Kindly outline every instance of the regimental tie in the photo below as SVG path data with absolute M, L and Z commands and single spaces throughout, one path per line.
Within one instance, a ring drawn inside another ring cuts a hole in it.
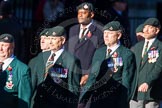
M 4 63 L 2 62 L 0 62 L 0 72 L 4 71 L 2 69 Z
M 87 29 L 88 28 L 84 28 L 81 35 L 80 40 L 81 42 L 83 40 L 85 32 Z
M 143 56 L 141 57 L 144 57 L 147 53 L 149 42 L 150 41 L 147 41 L 144 49 Z
M 108 49 L 106 53 L 106 59 L 109 58 L 110 54 L 112 50 L 110 49 Z
M 54 52 L 53 55 L 52 53 L 48 60 L 46 64 L 46 67 L 44 79 L 47 77 L 48 71 L 51 66 L 53 66 L 54 58 L 56 55 Z

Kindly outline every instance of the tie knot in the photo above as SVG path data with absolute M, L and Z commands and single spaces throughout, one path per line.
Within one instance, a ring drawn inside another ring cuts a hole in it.
M 1 62 L 0 61 L 0 65 L 3 65 L 5 63 Z
M 54 61 L 54 58 L 56 55 L 54 52 L 49 59 L 49 61 Z
M 107 50 L 109 54 L 110 54 L 112 50 L 110 49 Z

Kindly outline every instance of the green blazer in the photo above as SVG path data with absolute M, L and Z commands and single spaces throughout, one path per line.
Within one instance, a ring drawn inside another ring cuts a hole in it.
M 31 73 L 32 88 L 33 91 L 35 91 L 37 87 L 41 82 L 42 84 L 42 81 L 44 81 L 45 68 L 46 64 L 47 61 L 49 56 L 50 56 L 50 51 L 46 51 L 48 52 L 40 52 L 37 56 L 30 60 L 28 66 L 30 67 Z
M 135 87 L 133 93 L 133 98 L 139 100 L 151 100 L 158 99 L 162 97 L 162 90 L 160 86 L 162 83 L 161 79 L 162 69 L 162 42 L 160 42 L 157 38 L 153 43 L 149 49 L 147 53 L 143 58 L 143 61 L 142 58 L 142 52 L 144 44 L 144 41 L 138 43 L 132 48 L 134 53 L 135 53 L 137 67 L 137 71 L 134 83 Z M 159 56 L 156 61 L 157 62 L 151 63 L 149 63 L 148 53 L 154 50 L 158 50 L 159 54 Z M 139 86 L 144 83 L 146 83 L 150 86 L 149 87 L 148 91 L 144 93 L 136 91 Z M 137 93 L 137 95 L 134 94 Z
M 50 51 L 46 51 L 48 52 L 41 52 L 35 57 L 29 61 L 28 66 L 30 67 L 31 73 L 31 77 L 32 93 L 31 104 L 31 108 L 33 108 L 34 100 L 36 94 L 36 90 L 39 84 L 43 82 L 44 81 L 45 67 L 47 61 L 49 56 L 50 56 Z
M 0 106 L 3 108 L 22 108 L 23 105 L 23 108 L 29 108 L 31 95 L 31 88 L 29 68 L 23 63 L 16 58 L 14 58 L 14 60 L 10 63 L 6 70 L 0 73 Z M 8 82 L 9 73 L 12 72 L 12 79 L 13 85 L 12 89 L 10 89 L 6 87 L 6 82 Z M 9 66 L 13 69 L 11 70 L 9 70 Z
M 59 67 L 63 67 L 64 69 L 68 69 L 68 73 L 67 78 L 63 78 L 67 85 L 61 85 L 61 86 L 53 81 L 53 80 L 50 76 L 50 74 L 48 74 L 47 78 L 43 82 L 37 89 L 37 93 L 34 100 L 35 100 L 34 105 L 35 108 L 40 107 L 44 108 L 45 107 L 49 107 L 54 106 L 59 108 L 64 107 L 66 108 L 68 106 L 69 102 L 62 101 L 58 99 L 54 96 L 55 94 L 53 93 L 55 90 L 60 93 L 58 93 L 55 92 L 57 96 L 57 94 L 61 93 L 63 96 L 64 92 L 66 97 L 68 97 L 69 94 L 66 94 L 68 92 L 75 95 L 75 96 L 79 97 L 79 86 L 81 74 L 80 63 L 78 59 L 77 59 L 72 55 L 68 52 L 64 50 L 60 56 L 57 60 L 53 67 L 55 68 L 55 67 L 59 65 Z M 50 88 L 51 89 L 47 92 L 46 88 Z M 77 103 L 77 99 L 75 103 Z M 37 67 L 38 68 L 41 66 Z M 48 101 L 49 100 L 51 101 Z M 57 106 L 58 105 L 60 106 Z
M 121 93 L 118 97 L 119 100 L 121 100 L 125 98 L 125 100 L 129 101 L 131 96 L 131 85 L 134 74 L 135 66 L 135 58 L 133 53 L 128 49 L 121 45 L 121 46 L 118 47 L 111 56 L 107 59 L 105 59 L 106 57 L 106 51 L 107 47 L 105 46 L 101 48 L 96 51 L 94 57 L 93 56 L 92 67 L 91 72 L 87 83 L 86 84 L 82 93 L 80 97 L 80 101 L 83 101 L 88 98 L 90 93 L 89 94 L 90 90 L 92 94 L 96 93 L 96 92 L 100 93 L 104 92 L 99 88 L 105 88 L 109 86 L 110 88 L 110 85 L 114 86 L 114 84 L 116 85 L 117 83 L 112 83 L 114 82 L 117 82 L 121 84 L 125 90 L 124 89 L 122 94 L 122 92 Z M 109 80 L 100 84 L 95 85 L 95 83 L 101 81 L 102 77 L 105 76 L 109 69 L 108 66 L 107 62 L 109 58 L 110 59 L 112 59 L 112 55 L 114 55 L 115 52 L 118 54 L 118 57 L 121 57 L 123 62 L 123 65 L 118 67 L 118 71 L 113 73 L 112 74 L 111 79 L 109 79 L 115 80 L 111 83 L 107 83 L 110 81 Z M 105 84 L 103 83 L 106 83 L 106 86 L 104 87 L 104 86 Z M 125 95 L 125 97 L 122 96 Z M 125 91 L 125 94 L 123 94 L 124 93 Z

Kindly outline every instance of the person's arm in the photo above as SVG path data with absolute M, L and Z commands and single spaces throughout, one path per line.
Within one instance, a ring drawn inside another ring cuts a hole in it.
M 29 68 L 25 68 L 21 70 L 21 72 L 18 88 L 18 108 L 23 108 L 21 107 L 25 108 L 29 108 L 30 106 L 31 92 L 31 88 L 30 77 L 30 73 Z
M 133 53 L 127 52 L 126 54 L 126 58 L 123 60 L 124 64 L 122 75 L 122 83 L 127 90 L 127 94 L 128 98 L 127 100 L 130 100 L 131 96 L 131 90 L 132 82 L 134 77 L 136 65 L 135 66 L 136 61 L 135 63 L 135 57 Z

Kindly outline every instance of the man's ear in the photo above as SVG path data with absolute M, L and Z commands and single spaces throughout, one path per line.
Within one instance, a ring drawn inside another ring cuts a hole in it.
M 119 40 L 122 36 L 122 33 L 120 32 L 118 32 L 118 38 Z
M 62 44 L 64 44 L 66 40 L 66 38 L 62 36 L 61 38 L 62 40 Z
M 160 32 L 160 28 L 156 28 L 156 34 L 158 34 Z
M 91 16 L 89 17 L 93 18 L 94 16 L 94 12 L 90 12 Z

